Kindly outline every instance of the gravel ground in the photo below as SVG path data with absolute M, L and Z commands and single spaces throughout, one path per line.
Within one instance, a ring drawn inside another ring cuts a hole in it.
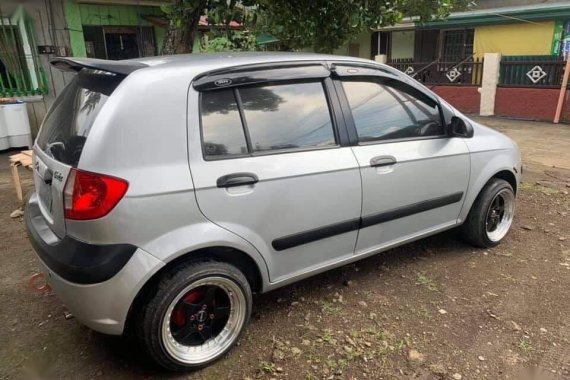
M 28 278 L 39 269 L 20 217 L 12 220 L 9 213 L 18 207 L 12 187 L 6 152 L 0 155 L 0 378 L 77 379 L 143 379 L 147 378 L 204 379 L 570 379 L 570 224 L 567 219 L 570 207 L 570 126 L 495 119 L 479 119 L 515 138 L 524 153 L 525 177 L 518 197 L 517 214 L 511 232 L 499 247 L 487 250 L 475 249 L 461 242 L 452 231 L 410 244 L 255 298 L 252 322 L 238 345 L 224 358 L 208 368 L 191 374 L 169 374 L 152 365 L 129 340 L 106 336 L 88 330 L 73 319 L 64 319 L 65 308 L 54 295 L 34 293 L 27 286 Z M 24 173 L 24 186 L 31 190 L 30 174 Z

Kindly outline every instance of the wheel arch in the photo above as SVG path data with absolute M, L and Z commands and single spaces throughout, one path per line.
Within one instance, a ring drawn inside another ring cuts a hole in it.
M 477 186 L 476 190 L 467 195 L 467 199 L 462 211 L 460 215 L 460 219 L 462 223 L 465 221 L 471 210 L 475 201 L 489 182 L 494 179 L 500 179 L 504 180 L 510 184 L 516 196 L 518 188 L 518 183 L 517 178 L 514 172 L 510 169 L 502 168 L 494 172 L 483 181 L 477 182 L 482 185 Z
M 134 328 L 134 318 L 147 299 L 153 295 L 157 288 L 158 283 L 163 274 L 184 263 L 200 261 L 218 261 L 233 265 L 241 271 L 248 281 L 253 292 L 259 292 L 263 290 L 263 278 L 261 270 L 258 265 L 252 257 L 246 253 L 233 247 L 225 246 L 211 246 L 213 247 L 200 248 L 179 256 L 167 263 L 150 278 L 146 282 L 138 292 L 130 306 L 126 319 L 124 331 L 127 334 L 132 333 Z
M 515 175 L 512 171 L 508 170 L 501 170 L 488 179 L 485 184 L 479 191 L 479 193 L 480 193 L 486 184 L 491 180 L 495 178 L 502 179 L 506 181 L 510 184 L 516 196 L 518 188 L 517 190 L 518 185 L 517 180 Z

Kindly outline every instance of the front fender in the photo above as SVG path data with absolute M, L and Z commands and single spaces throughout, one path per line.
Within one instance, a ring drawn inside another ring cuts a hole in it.
M 512 149 L 496 149 L 492 150 L 471 152 L 471 171 L 468 189 L 461 212 L 459 216 L 459 222 L 464 222 L 475 200 L 488 181 L 501 171 L 507 171 L 511 173 L 516 177 L 517 187 L 520 181 L 520 158 L 516 150 Z

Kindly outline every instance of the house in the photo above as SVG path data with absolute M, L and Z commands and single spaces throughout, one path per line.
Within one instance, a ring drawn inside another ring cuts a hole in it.
M 2 0 L 0 7 L 0 97 L 16 97 L 26 102 L 33 136 L 35 135 L 47 110 L 73 75 L 54 69 L 48 64 L 50 59 L 57 56 L 91 57 L 106 59 L 126 59 L 160 54 L 167 24 L 160 6 L 169 1 L 139 0 L 37 0 L 24 2 L 13 0 Z
M 168 25 L 168 20 L 160 7 L 174 0 L 44 0 L 0 0 L 0 98 L 15 97 L 26 102 L 33 135 L 36 135 L 45 114 L 57 96 L 69 81 L 73 74 L 64 73 L 49 66 L 49 59 L 60 56 L 86 57 L 115 60 L 160 55 Z M 206 17 L 201 16 L 198 29 L 201 35 L 210 31 L 211 27 Z M 225 28 L 242 29 L 244 25 L 232 20 L 228 25 L 214 26 L 218 30 Z M 193 51 L 200 51 L 201 38 L 195 38 Z
M 356 52 L 361 56 L 384 62 L 397 68 L 425 84 L 457 108 L 466 113 L 553 121 L 564 71 L 564 61 L 570 54 L 570 1 L 494 0 L 479 0 L 476 7 L 463 12 L 452 13 L 447 19 L 421 23 L 413 19 L 407 19 L 397 25 L 372 31 L 369 35 L 369 49 L 361 46 L 365 38 L 361 36 L 347 48 L 347 53 Z M 570 104 L 563 108 L 562 119 L 570 122 Z
M 485 53 L 497 52 L 503 55 L 534 56 L 544 55 L 559 56 L 562 52 L 563 30 L 570 20 L 570 3 L 566 1 L 552 1 L 540 2 L 524 0 L 515 1 L 479 0 L 476 7 L 464 12 L 453 13 L 445 20 L 422 23 L 409 19 L 397 25 L 371 32 L 370 59 L 383 54 L 388 62 L 408 61 L 428 63 L 437 60 L 448 62 L 458 62 L 471 57 L 482 58 Z
M 539 4 L 530 0 L 479 0 L 477 8 L 451 14 L 448 19 L 420 24 L 417 20 L 408 19 L 397 25 L 363 33 L 335 53 L 380 60 L 396 67 L 430 86 L 441 95 L 464 112 L 481 113 L 481 96 L 479 91 L 484 71 L 484 58 L 486 53 L 500 53 L 500 79 L 498 85 L 496 114 L 508 116 L 544 119 L 550 119 L 551 101 L 560 85 L 563 69 L 563 56 L 570 48 L 570 4 L 566 1 L 543 1 Z M 26 102 L 33 136 L 37 132 L 47 110 L 73 75 L 50 67 L 49 59 L 59 56 L 91 57 L 106 59 L 126 59 L 160 54 L 168 23 L 161 6 L 173 0 L 5 0 L 0 1 L 0 97 L 16 97 Z M 258 43 L 269 49 L 279 42 L 271 36 L 258 36 Z M 520 101 L 520 109 L 513 110 L 507 99 L 512 96 L 528 99 L 527 103 Z M 534 96 L 548 103 L 538 107 L 526 107 Z M 210 29 L 204 16 L 200 21 L 200 30 L 204 33 Z M 198 50 L 200 39 L 195 39 L 194 50 Z M 529 111 L 537 108 L 543 110 L 540 114 Z M 534 91 L 539 89 L 543 90 L 538 96 Z M 231 28 L 240 28 L 234 23 Z

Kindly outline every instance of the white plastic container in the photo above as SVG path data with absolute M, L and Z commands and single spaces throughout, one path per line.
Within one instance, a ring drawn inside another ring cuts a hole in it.
M 26 104 L 20 101 L 9 104 L 0 104 L 0 150 L 12 148 L 28 147 L 29 149 L 33 144 L 32 139 Z

